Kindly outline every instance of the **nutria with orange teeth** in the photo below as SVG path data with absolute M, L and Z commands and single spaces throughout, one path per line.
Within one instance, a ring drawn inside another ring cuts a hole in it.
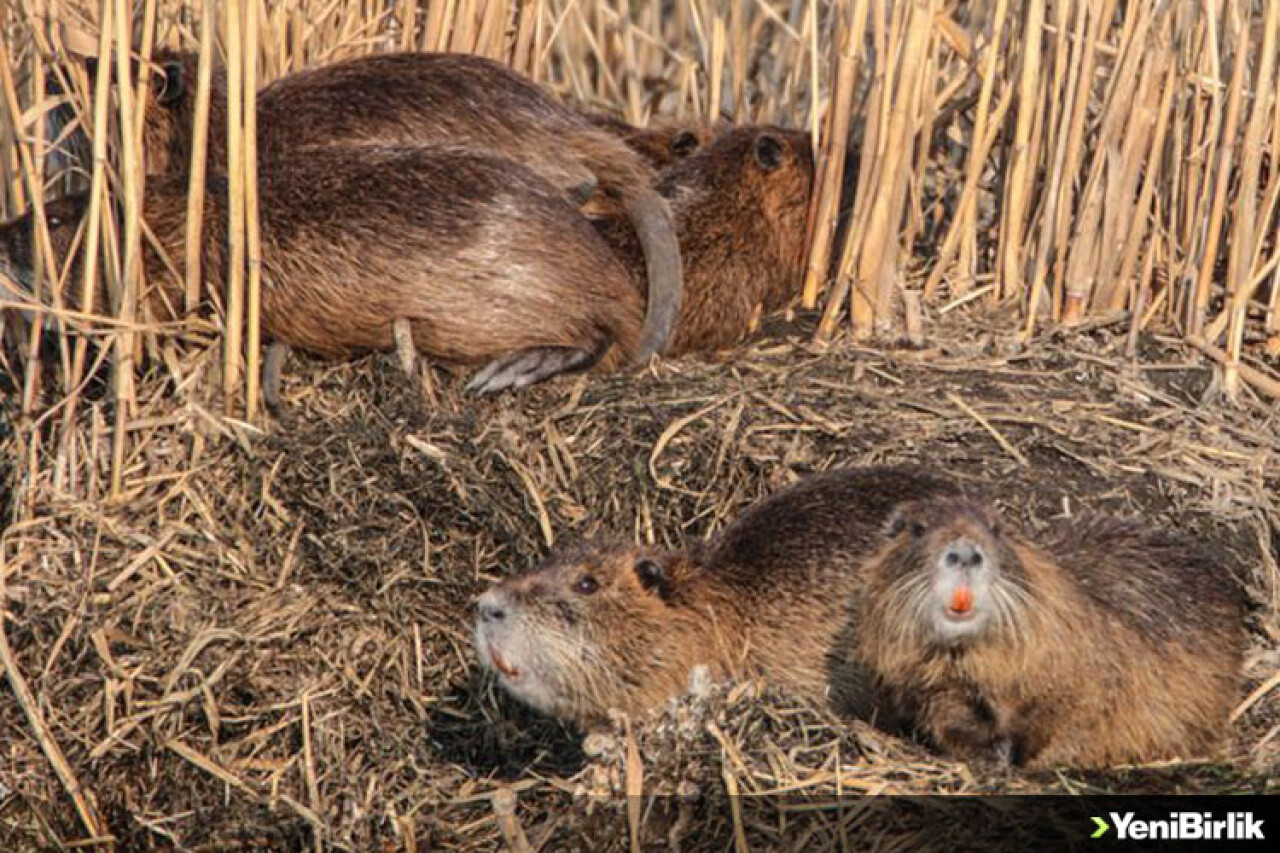
M 626 545 L 586 545 L 557 553 L 531 573 L 499 583 L 480 598 L 476 618 L 477 656 L 510 694 L 546 713 L 586 725 L 604 717 L 611 708 L 638 715 L 685 691 L 693 668 L 705 665 L 714 679 L 757 677 L 807 696 L 840 704 L 864 699 L 858 667 L 844 656 L 840 638 L 847 636 L 859 588 L 858 566 L 875 548 L 885 521 L 896 503 L 954 489 L 948 482 L 919 472 L 892 468 L 854 468 L 811 476 L 747 509 L 713 542 L 676 551 Z
M 1090 767 L 1205 755 L 1218 743 L 1236 698 L 1244 637 L 1244 598 L 1220 553 L 1191 538 L 1155 530 L 1140 524 L 1100 518 L 1059 523 L 1036 545 L 1003 522 L 992 508 L 945 497 L 900 505 L 888 528 L 888 543 L 866 567 L 867 591 L 857 632 L 857 655 L 873 674 L 887 708 L 942 749 L 960 757 L 1039 767 L 1066 765 Z

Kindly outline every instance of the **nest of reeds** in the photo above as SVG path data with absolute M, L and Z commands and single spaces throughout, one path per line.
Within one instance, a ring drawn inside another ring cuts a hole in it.
M 0 369 L 0 549 L 5 690 L 0 691 L 0 848 L 453 850 L 808 849 L 857 842 L 914 849 L 993 839 L 931 836 L 926 813 L 878 813 L 850 793 L 1273 792 L 1280 755 L 1280 473 L 1274 411 L 1258 395 L 1280 396 L 1276 222 L 1280 5 L 1230 0 L 1213 20 L 1195 3 L 1130 3 L 1108 18 L 1086 3 L 921 2 L 707 3 L 700 0 L 224 3 L 242 17 L 160 0 L 103 43 L 122 56 L 162 43 L 248 56 L 249 87 L 299 68 L 378 49 L 462 50 L 502 58 L 571 100 L 643 123 L 653 116 L 728 117 L 819 129 L 819 173 L 806 304 L 822 309 L 716 361 L 668 361 L 639 376 L 569 378 L 492 401 L 470 399 L 442 372 L 420 387 L 381 356 L 346 364 L 304 362 L 289 377 L 280 420 L 226 416 L 221 342 L 242 332 L 224 316 L 181 340 L 138 325 L 89 324 L 100 355 L 144 349 L 136 384 L 99 372 L 82 388 L 65 352 L 45 353 L 43 386 L 9 348 Z M 1194 531 L 1233 551 L 1254 604 L 1244 685 L 1220 758 L 1094 773 L 988 774 L 754 685 L 716 686 L 589 738 L 509 702 L 478 674 L 471 652 L 471 602 L 489 583 L 529 566 L 555 544 L 600 532 L 673 545 L 713 535 L 750 502 L 816 469 L 914 461 L 984 487 L 1033 532 L 1045 518 L 1088 507 Z M 1 20 L 0 206 L 9 217 L 65 177 L 47 170 L 38 130 L 60 23 L 10 3 Z M 115 100 L 106 112 L 111 145 L 91 168 L 116 199 L 135 195 L 117 130 L 138 118 Z M 123 225 L 103 216 L 103 275 L 122 304 L 135 209 Z M 89 32 L 125 3 L 84 1 L 56 6 Z M 71 81 L 83 125 L 95 119 L 85 79 Z M 904 337 L 917 348 L 876 350 L 865 343 Z M 225 366 L 238 369 L 244 353 L 230 346 Z M 1064 320 L 1076 330 L 1029 335 Z M 240 25 L 261 23 L 255 48 Z
M 68 787 L 117 848 L 258 849 L 494 849 L 522 833 L 538 849 L 627 849 L 632 836 L 686 850 L 717 849 L 741 832 L 752 848 L 826 842 L 851 829 L 843 793 L 1262 790 L 1280 763 L 1277 531 L 1280 525 L 1276 438 L 1266 409 L 1203 406 L 1215 393 L 1212 368 L 1155 339 L 1143 339 L 1141 367 L 1124 357 L 1125 337 L 1104 328 L 1020 348 L 973 316 L 942 329 L 928 348 L 884 351 L 809 344 L 807 323 L 771 328 L 771 340 L 719 362 L 669 361 L 639 376 L 567 378 L 521 394 L 476 402 L 442 371 L 423 387 L 407 381 L 386 355 L 346 364 L 304 362 L 285 385 L 288 411 L 264 433 L 227 425 L 193 398 L 158 410 L 139 426 L 135 463 L 148 471 L 120 501 L 83 501 L 43 488 L 30 518 L 4 534 L 9 647 L 35 707 L 17 691 L 0 694 L 7 771 L 0 829 L 8 850 L 86 836 Z M 987 488 L 1026 526 L 1086 506 L 1201 532 L 1235 551 L 1255 606 L 1247 687 L 1221 760 L 1094 773 L 986 775 L 869 728 L 746 684 L 675 702 L 655 716 L 587 737 L 509 702 L 480 677 L 471 650 L 472 601 L 490 582 L 526 568 L 554 544 L 601 532 L 674 545 L 710 536 L 751 501 L 810 472 L 841 464 L 917 462 Z M 930 820 L 901 824 L 902 815 L 864 818 L 884 833 L 927 833 Z M 61 777 L 31 721 L 36 715 L 65 763 Z M 86 414 L 81 437 L 91 443 L 96 419 Z

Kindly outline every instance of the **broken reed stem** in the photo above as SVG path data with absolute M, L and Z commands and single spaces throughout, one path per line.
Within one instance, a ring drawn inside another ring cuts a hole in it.
M 119 103 L 121 151 L 120 156 L 123 175 L 124 221 L 123 269 L 118 313 L 122 326 L 116 333 L 116 360 L 114 368 L 115 414 L 112 441 L 111 496 L 121 495 L 125 462 L 126 426 L 136 403 L 133 384 L 135 333 L 132 327 L 136 316 L 141 268 L 141 196 L 142 190 L 139 147 L 135 135 L 127 131 L 135 126 L 133 90 L 130 84 L 131 21 L 127 0 L 115 0 L 114 17 L 116 79 L 121 82 L 117 87 Z
M 224 357 L 222 383 L 223 411 L 228 416 L 233 412 L 235 390 L 238 386 L 242 365 L 242 333 L 244 309 L 245 219 L 244 189 L 245 172 L 243 134 L 243 40 L 241 30 L 243 19 L 243 0 L 227 0 L 225 7 L 228 154 L 229 162 L 229 181 L 227 202 L 229 261 L 227 277 L 226 313 L 224 327 Z
M 246 418 L 251 424 L 256 420 L 260 384 L 261 253 L 259 214 L 256 102 L 258 42 L 258 0 L 248 0 L 246 7 L 243 94 L 245 211 L 248 272 L 248 304 L 246 352 L 247 366 L 246 389 Z
M 184 247 L 185 310 L 188 315 L 194 314 L 201 300 L 203 213 L 206 188 L 206 177 L 214 52 L 216 33 L 216 0 L 202 0 L 196 96 L 193 123 L 193 146 L 190 166 L 185 243 Z M 217 164 L 224 169 L 227 164 Z

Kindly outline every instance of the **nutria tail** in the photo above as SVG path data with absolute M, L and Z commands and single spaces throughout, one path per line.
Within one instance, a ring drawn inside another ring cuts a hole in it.
M 610 139 L 599 151 L 590 151 L 592 162 L 588 164 L 599 177 L 602 188 L 618 197 L 634 228 L 643 252 L 648 280 L 646 314 L 639 345 L 633 359 L 633 364 L 644 364 L 652 356 L 663 352 L 680 318 L 683 295 L 683 275 L 679 243 L 673 215 L 666 201 L 655 189 L 652 172 L 638 161 L 638 156 L 618 140 Z

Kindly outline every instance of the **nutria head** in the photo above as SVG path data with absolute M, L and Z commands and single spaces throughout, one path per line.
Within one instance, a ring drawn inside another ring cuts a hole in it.
M 938 498 L 904 503 L 893 512 L 885 531 L 891 542 L 871 564 L 871 596 L 883 622 L 901 625 L 903 636 L 931 646 L 964 647 L 1004 636 L 1017 636 L 1030 600 L 1027 571 L 1005 537 L 1001 521 L 993 508 L 949 498 Z
M 153 175 L 187 171 L 190 164 L 198 73 L 198 52 L 161 48 L 152 53 L 143 135 L 146 174 Z M 212 78 L 208 141 L 211 165 L 224 167 L 225 107 L 225 74 L 220 66 L 215 65 Z M 67 103 L 51 113 L 55 135 L 61 133 L 74 116 L 74 109 Z M 96 77 L 99 60 L 93 56 L 83 59 L 91 90 Z M 62 94 L 56 75 L 50 75 L 50 93 Z M 131 64 L 131 75 L 138 75 L 137 61 Z M 78 141 L 73 150 L 88 149 Z M 114 77 L 115 63 L 113 58 L 110 68 Z
M 34 249 L 32 225 L 34 215 L 29 212 L 0 226 L 0 281 L 7 279 L 2 286 L 7 292 L 4 298 L 19 301 L 29 297 L 34 280 L 35 266 L 38 260 Z M 87 195 L 82 194 L 45 202 L 45 216 L 54 257 L 60 270 L 75 247 L 75 240 L 88 203 Z
M 723 272 L 734 278 L 767 280 L 753 283 L 765 291 L 761 295 L 767 307 L 776 307 L 794 295 L 801 285 L 808 211 L 814 180 L 814 160 L 809 138 L 805 133 L 767 125 L 737 127 L 721 131 L 706 143 L 661 173 L 658 188 L 670 202 L 680 223 L 683 254 L 691 259 L 687 267 L 701 262 L 726 267 Z M 722 260 L 727 254 L 738 259 L 735 265 Z M 698 271 L 690 269 L 685 278 L 692 279 Z
M 500 583 L 479 597 L 476 616 L 476 646 L 480 661 L 514 697 L 545 713 L 580 722 L 602 717 L 611 708 L 634 714 L 683 689 L 695 656 L 708 650 L 695 637 L 700 625 L 692 608 L 689 562 L 683 556 L 630 546 L 586 546 L 553 556 L 530 573 Z

